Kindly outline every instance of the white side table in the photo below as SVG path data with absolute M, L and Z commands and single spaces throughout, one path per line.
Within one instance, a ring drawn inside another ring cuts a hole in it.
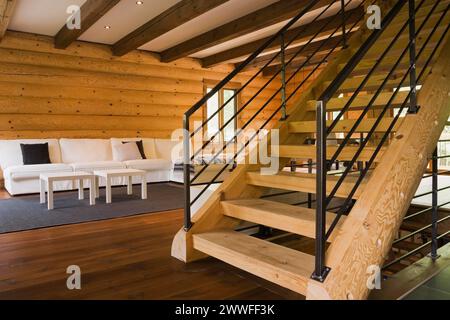
M 54 198 L 53 194 L 54 190 L 54 182 L 61 181 L 78 181 L 79 196 L 78 194 L 79 201 L 84 199 L 84 180 L 90 180 L 90 206 L 95 205 L 95 175 L 85 172 L 62 172 L 60 173 L 49 173 L 40 175 L 40 203 L 45 205 L 46 201 L 45 192 L 47 191 L 48 210 L 54 210 Z
M 94 171 L 95 178 L 96 192 L 96 197 L 99 197 L 99 177 L 106 179 L 106 203 L 112 203 L 112 178 L 119 177 L 125 177 L 127 180 L 127 191 L 128 195 L 132 195 L 132 178 L 136 176 L 141 177 L 141 196 L 143 200 L 147 199 L 147 186 L 146 171 L 131 169 L 118 169 L 114 170 L 108 170 Z

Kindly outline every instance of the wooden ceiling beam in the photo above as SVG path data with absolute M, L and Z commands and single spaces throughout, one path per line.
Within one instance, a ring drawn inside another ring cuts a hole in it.
M 164 12 L 160 14 L 132 32 L 124 37 L 113 45 L 113 54 L 117 56 L 122 56 L 132 51 L 168 32 L 193 19 L 229 1 L 230 0 L 182 0 Z
M 55 37 L 55 47 L 59 49 L 65 49 L 71 44 L 75 41 L 86 31 L 102 17 L 111 9 L 121 1 L 119 0 L 87 0 L 80 9 L 81 21 L 81 28 L 72 30 L 68 29 L 67 24 L 62 27 Z
M 277 23 L 285 21 L 293 17 L 309 4 L 310 0 L 281 0 L 263 8 L 216 28 L 161 52 L 161 61 L 166 62 L 170 62 L 188 56 L 192 54 L 212 47 L 233 39 L 259 30 L 263 28 L 268 27 Z M 313 9 L 321 7 L 335 1 L 333 0 L 320 0 Z
M 333 16 L 328 18 L 322 19 L 309 24 L 291 29 L 287 32 L 285 38 L 287 43 L 295 39 L 292 44 L 306 42 L 313 36 L 320 31 L 323 26 L 327 25 L 318 35 L 318 37 L 323 37 L 328 36 L 341 25 L 341 20 Z M 270 36 L 265 38 L 251 42 L 250 43 L 221 52 L 202 59 L 202 66 L 206 68 L 210 67 L 233 60 L 246 57 L 255 51 L 272 38 L 274 36 Z M 358 7 L 358 8 L 348 11 L 347 28 L 349 28 L 360 19 L 364 12 L 363 8 Z M 277 39 L 268 47 L 266 51 L 270 51 L 278 48 L 281 44 L 279 39 Z
M 0 0 L 0 41 L 1 41 L 5 34 L 11 19 L 17 0 Z

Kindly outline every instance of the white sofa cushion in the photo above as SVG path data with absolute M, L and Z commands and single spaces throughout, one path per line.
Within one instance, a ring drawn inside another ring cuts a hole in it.
M 118 145 L 122 144 L 122 142 L 138 141 L 142 141 L 143 143 L 144 151 L 147 158 L 147 159 L 156 158 L 157 158 L 154 139 L 150 138 L 112 138 L 111 140 L 113 161 L 120 161 L 116 151 L 114 147 Z
M 144 160 L 134 160 L 126 161 L 124 162 L 127 167 L 127 168 L 141 170 L 149 171 L 172 170 L 173 168 L 172 162 L 164 159 L 148 159 Z
M 169 161 L 175 164 L 175 160 L 179 159 L 183 157 L 183 142 L 178 141 L 174 141 L 167 139 L 155 139 L 155 147 L 157 155 L 157 158 L 164 159 Z
M 107 170 L 118 169 L 122 169 L 126 168 L 125 164 L 123 162 L 111 161 L 96 161 L 94 162 L 89 162 L 73 163 L 70 165 L 74 171 L 83 171 L 92 172 L 98 170 Z
M 111 141 L 108 139 L 60 139 L 60 143 L 62 159 L 63 162 L 68 164 L 77 163 L 86 163 L 108 161 L 113 161 L 112 152 Z
M 136 142 L 129 142 L 131 143 L 121 144 L 115 145 L 113 148 L 113 152 L 117 154 L 115 160 L 118 161 L 140 160 L 142 160 L 143 159 L 140 152 Z
M 40 164 L 36 165 L 30 165 L 10 166 L 4 171 L 4 175 L 6 179 L 11 179 L 15 181 L 34 179 L 39 179 L 40 174 L 58 172 L 72 172 L 73 170 L 71 166 L 66 164 Z
M 38 144 L 49 143 L 49 151 L 50 159 L 52 163 L 61 163 L 61 152 L 59 144 L 57 139 L 29 139 L 25 140 L 0 140 L 0 164 L 2 171 L 11 166 L 18 166 L 23 165 L 23 159 L 20 144 Z

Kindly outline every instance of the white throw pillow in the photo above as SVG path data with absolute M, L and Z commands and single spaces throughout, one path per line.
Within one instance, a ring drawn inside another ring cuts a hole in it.
M 117 145 L 114 146 L 117 158 L 116 160 L 121 162 L 125 161 L 136 160 L 142 160 L 142 156 L 141 155 L 138 147 L 137 144 L 132 142 L 132 143 L 121 144 Z

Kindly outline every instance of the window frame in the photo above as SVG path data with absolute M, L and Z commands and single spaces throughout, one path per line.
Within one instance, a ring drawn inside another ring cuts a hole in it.
M 221 107 L 225 101 L 224 100 L 224 90 L 230 90 L 237 91 L 242 87 L 240 83 L 236 82 L 229 82 L 226 86 L 219 90 L 218 94 L 219 98 L 219 107 Z M 203 84 L 203 92 L 206 96 L 208 89 L 213 89 L 219 82 L 219 81 L 204 79 Z M 235 98 L 235 108 L 234 112 L 237 113 L 240 108 L 241 104 L 241 96 L 242 92 L 239 92 Z M 224 119 L 224 108 L 219 113 L 219 128 L 222 127 L 225 122 Z M 202 123 L 204 124 L 208 117 L 207 114 L 207 104 L 205 103 L 202 114 Z M 240 125 L 241 121 L 241 115 L 238 115 L 235 121 L 235 133 Z M 208 126 L 206 123 L 205 128 L 205 132 L 208 133 Z M 225 141 L 222 133 L 220 136 L 221 141 Z

